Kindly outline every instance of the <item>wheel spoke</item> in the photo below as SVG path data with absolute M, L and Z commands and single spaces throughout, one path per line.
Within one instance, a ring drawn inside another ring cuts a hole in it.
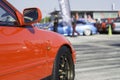
M 69 48 L 68 48 L 64 46 L 59 50 L 59 51 L 56 57 L 54 65 L 53 74 L 52 80 L 74 80 L 74 64 L 72 58 L 71 52 L 70 52 Z
M 70 66 L 68 62 L 68 60 L 65 54 L 63 57 L 62 55 L 60 59 L 59 70 L 59 76 L 60 80 L 68 80 L 69 75 L 70 71 Z

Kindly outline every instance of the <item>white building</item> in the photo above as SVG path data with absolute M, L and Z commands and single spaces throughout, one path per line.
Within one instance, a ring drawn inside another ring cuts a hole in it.
M 118 11 L 120 11 L 120 0 L 70 0 L 70 4 L 72 13 L 73 14 L 77 12 L 78 12 L 80 17 L 85 17 L 87 15 L 91 15 L 91 17 L 96 18 L 94 19 L 103 18 L 113 18 L 118 17 Z

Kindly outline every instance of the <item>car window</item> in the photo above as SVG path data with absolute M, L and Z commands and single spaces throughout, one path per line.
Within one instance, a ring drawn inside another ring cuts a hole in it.
M 16 25 L 16 20 L 15 20 L 13 16 L 12 18 L 12 15 L 0 6 L 0 25 L 5 26 L 11 26 Z
M 106 22 L 106 19 L 101 19 L 101 22 Z
M 75 23 L 79 24 L 83 24 L 82 25 L 87 23 L 84 21 L 78 21 Z

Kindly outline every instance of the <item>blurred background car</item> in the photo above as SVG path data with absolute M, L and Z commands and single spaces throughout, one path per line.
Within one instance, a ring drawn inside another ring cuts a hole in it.
M 99 33 L 108 33 L 109 28 L 110 26 L 113 32 L 115 27 L 114 20 L 114 18 L 105 18 L 101 19 L 99 22 L 98 20 L 96 24 L 95 24 L 97 28 Z
M 115 29 L 114 27 L 114 32 L 120 32 L 120 18 L 116 18 L 114 21 Z
M 76 26 L 76 31 L 78 31 L 80 34 L 81 35 L 89 36 L 95 34 L 97 34 L 97 29 L 94 24 L 89 22 L 85 21 L 78 20 Z M 69 25 L 64 21 L 62 21 L 58 23 L 58 29 L 57 27 L 58 30 L 57 31 L 58 33 L 63 35 L 66 36 L 71 36 L 72 35 L 72 31 L 73 31 L 71 26 L 67 26 Z M 46 29 L 52 31 L 53 31 L 53 28 L 54 26 L 52 22 L 50 23 L 43 24 L 35 25 L 41 29 Z M 74 34 L 77 35 L 76 33 Z
M 93 24 L 95 23 L 91 23 L 87 21 L 79 20 L 78 20 L 76 25 L 76 29 L 80 34 L 81 35 L 89 36 L 92 35 L 97 34 L 97 29 L 95 25 Z
M 64 21 L 62 21 L 58 23 L 57 33 L 58 31 L 58 33 L 66 36 L 71 35 L 72 31 L 72 27 L 71 26 L 67 26 L 69 25 Z M 53 31 L 53 28 L 54 26 L 51 22 L 49 29 L 47 29 Z

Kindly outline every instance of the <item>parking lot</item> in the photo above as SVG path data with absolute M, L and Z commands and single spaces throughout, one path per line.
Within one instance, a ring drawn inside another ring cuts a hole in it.
M 74 47 L 76 51 L 76 62 L 75 69 L 76 75 L 75 80 L 120 80 L 120 48 L 119 50 L 120 44 L 120 36 L 119 34 L 115 34 L 110 36 L 106 34 L 99 34 L 101 35 L 86 36 L 72 37 L 66 37 L 70 40 Z

